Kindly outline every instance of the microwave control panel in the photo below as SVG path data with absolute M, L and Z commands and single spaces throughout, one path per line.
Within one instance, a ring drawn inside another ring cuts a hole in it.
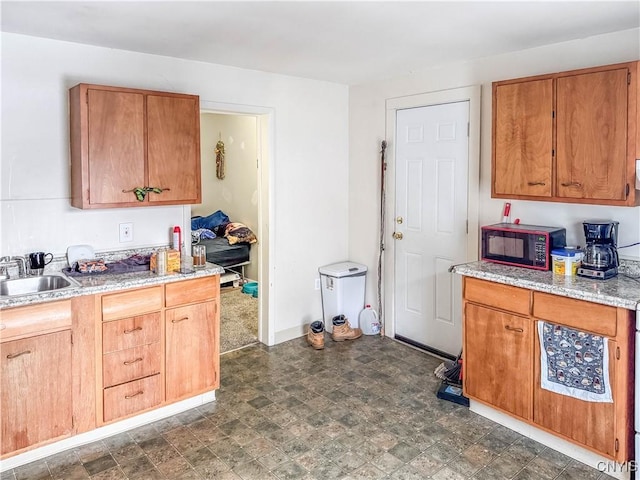
M 546 243 L 546 239 L 544 236 L 540 236 L 535 243 L 535 263 L 541 265 L 545 265 L 548 257 L 547 252 Z

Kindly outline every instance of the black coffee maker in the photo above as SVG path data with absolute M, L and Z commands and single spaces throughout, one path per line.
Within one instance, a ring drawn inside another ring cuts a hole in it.
M 582 263 L 576 274 L 580 276 L 598 279 L 607 279 L 616 276 L 618 272 L 619 260 L 617 249 L 617 239 L 619 222 L 608 220 L 588 220 L 583 222 L 583 226 L 586 242 Z

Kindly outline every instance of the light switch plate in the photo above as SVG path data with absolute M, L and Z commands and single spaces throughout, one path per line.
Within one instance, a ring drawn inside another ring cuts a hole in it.
M 129 242 L 133 241 L 133 223 L 120 223 L 119 226 L 119 242 L 122 243 Z

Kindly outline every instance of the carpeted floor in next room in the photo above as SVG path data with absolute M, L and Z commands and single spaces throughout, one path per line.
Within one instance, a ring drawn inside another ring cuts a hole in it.
M 221 294 L 220 327 L 220 352 L 225 353 L 257 342 L 258 324 L 258 298 L 255 298 L 250 295 L 242 293 L 240 288 L 234 289 L 222 289 Z

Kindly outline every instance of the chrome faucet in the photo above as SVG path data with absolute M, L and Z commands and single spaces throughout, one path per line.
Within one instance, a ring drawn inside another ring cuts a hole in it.
M 9 268 L 14 265 L 17 266 L 18 272 L 18 277 L 26 277 L 28 273 L 26 266 L 26 259 L 21 256 L 15 256 L 11 257 L 7 256 L 2 256 L 4 257 L 0 257 L 0 279 L 10 279 Z
M 7 268 L 10 264 L 11 259 L 7 256 L 3 256 L 5 257 L 0 257 L 0 280 L 10 279 L 9 278 L 9 276 Z
M 15 261 L 17 263 L 18 267 L 18 273 L 19 277 L 26 277 L 28 274 L 26 261 L 25 257 L 21 256 L 13 256 L 12 258 L 11 256 L 11 261 Z

